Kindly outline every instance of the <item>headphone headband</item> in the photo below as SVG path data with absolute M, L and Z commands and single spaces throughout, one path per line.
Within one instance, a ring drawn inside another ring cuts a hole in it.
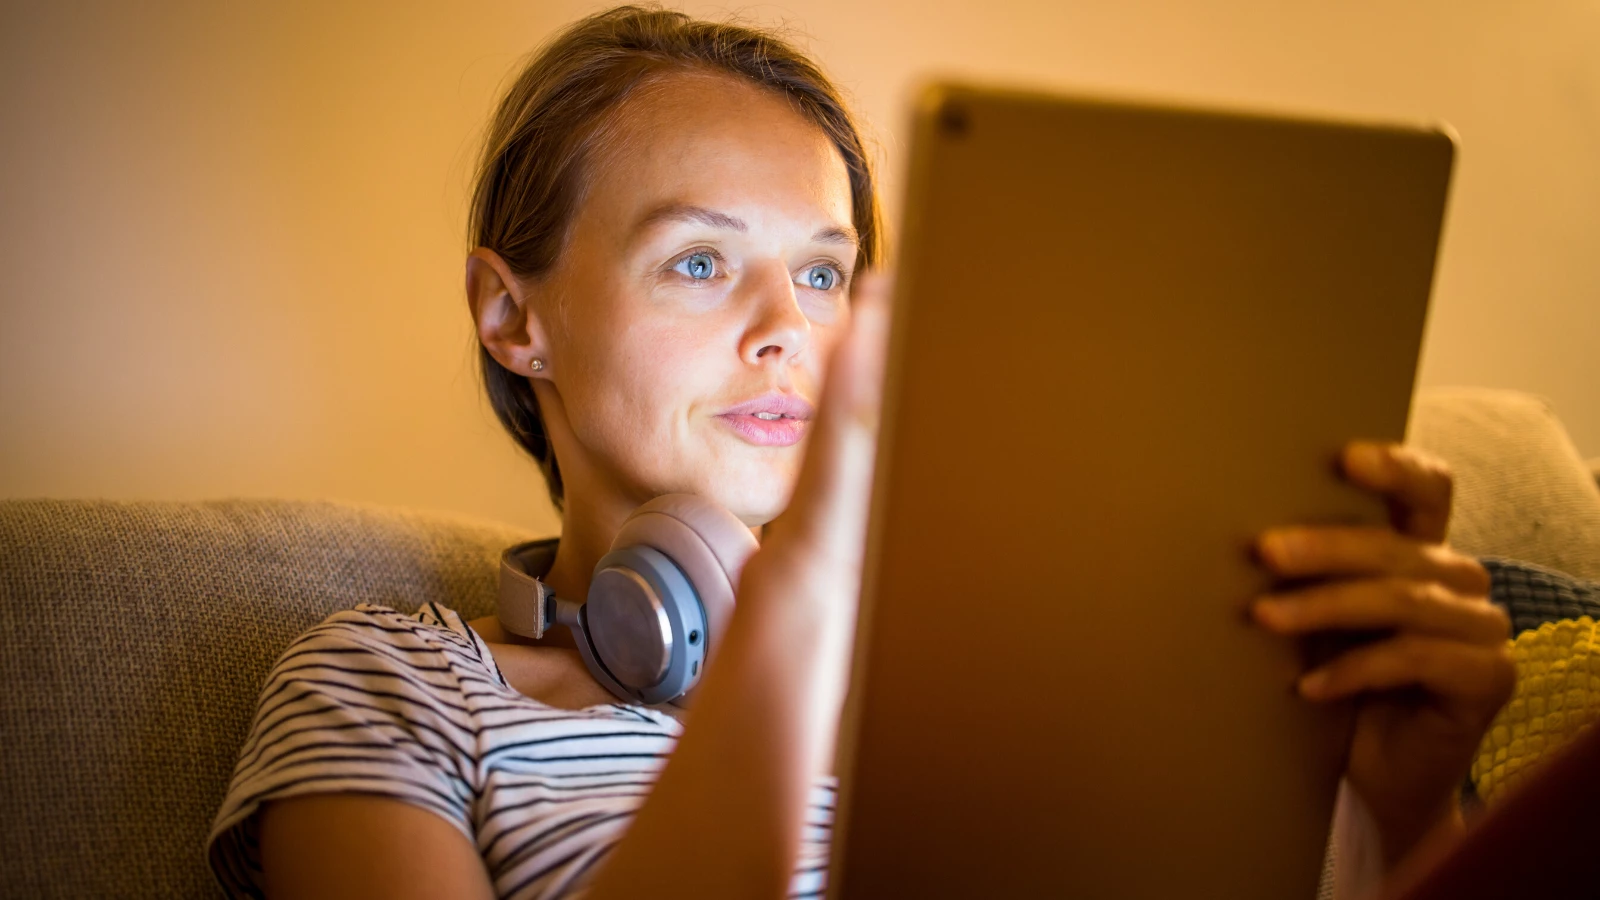
M 542 539 L 521 543 L 506 549 L 501 556 L 497 613 L 501 625 L 509 632 L 527 638 L 540 639 L 556 620 L 554 594 L 529 570 L 546 572 L 553 557 L 556 540 Z

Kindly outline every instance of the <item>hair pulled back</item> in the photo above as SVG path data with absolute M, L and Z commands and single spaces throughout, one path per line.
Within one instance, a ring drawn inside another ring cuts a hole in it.
M 696 20 L 683 13 L 650 7 L 622 6 L 586 17 L 567 27 L 536 53 L 501 100 L 491 120 L 475 182 L 469 216 L 469 245 L 496 251 L 519 279 L 538 279 L 554 266 L 585 188 L 586 167 L 605 134 L 609 115 L 637 88 L 673 72 L 701 72 L 731 76 L 786 97 L 796 111 L 821 128 L 846 162 L 851 189 L 853 224 L 860 237 L 858 265 L 869 267 L 881 256 L 882 228 L 872 169 L 859 132 L 838 90 L 806 55 L 775 35 L 748 27 Z M 504 368 L 480 345 L 480 365 L 486 393 L 498 418 L 520 446 L 539 463 L 557 510 L 563 506 L 563 481 L 529 378 Z

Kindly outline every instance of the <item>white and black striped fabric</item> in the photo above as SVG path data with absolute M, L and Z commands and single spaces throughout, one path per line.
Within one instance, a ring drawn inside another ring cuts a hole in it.
M 579 897 L 597 864 L 622 835 L 676 742 L 682 726 L 668 714 L 644 707 L 614 704 L 574 711 L 553 708 L 519 694 L 506 683 L 484 642 L 451 610 L 430 605 L 409 616 L 383 606 L 363 605 L 335 614 L 300 637 L 280 658 L 271 673 L 208 841 L 211 868 L 229 896 L 262 896 L 256 815 L 265 801 L 318 793 L 346 792 L 388 796 L 430 810 L 452 824 L 477 847 L 499 898 Z M 790 896 L 822 896 L 835 786 L 830 778 L 812 789 L 799 865 Z

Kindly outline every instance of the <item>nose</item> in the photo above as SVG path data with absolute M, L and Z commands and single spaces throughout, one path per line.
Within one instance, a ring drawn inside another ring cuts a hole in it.
M 812 324 L 798 304 L 793 282 L 786 268 L 773 265 L 750 283 L 749 307 L 751 311 L 747 326 L 741 338 L 740 355 L 743 360 L 754 365 L 791 363 L 810 345 Z

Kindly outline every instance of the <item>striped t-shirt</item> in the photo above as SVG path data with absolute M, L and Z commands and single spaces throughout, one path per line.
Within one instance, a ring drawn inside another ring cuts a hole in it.
M 412 617 L 382 606 L 364 605 L 332 616 L 303 635 L 278 660 L 264 688 L 255 717 L 208 840 L 210 865 L 230 896 L 262 895 L 257 813 L 268 800 L 320 793 L 349 792 L 392 797 L 435 812 L 475 844 L 499 898 L 578 897 L 601 859 L 622 835 L 676 742 L 682 726 L 668 714 L 644 707 L 612 703 L 574 711 L 553 708 L 516 692 L 502 676 L 486 644 L 452 611 L 429 604 Z M 798 870 L 790 896 L 821 896 L 834 801 L 832 778 L 812 788 Z

